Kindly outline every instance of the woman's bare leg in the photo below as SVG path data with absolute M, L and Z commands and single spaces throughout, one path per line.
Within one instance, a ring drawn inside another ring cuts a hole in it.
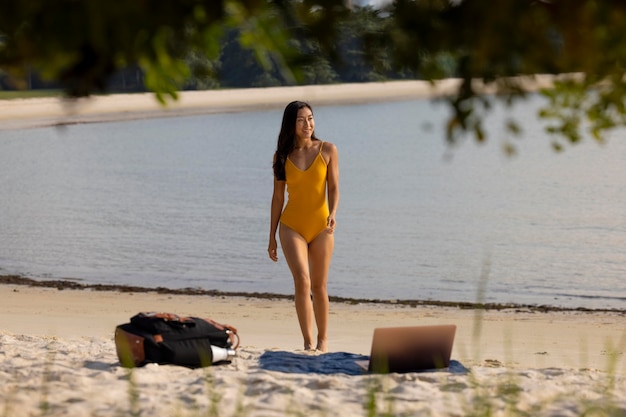
M 311 288 L 313 296 L 313 308 L 318 332 L 316 349 L 326 353 L 327 350 L 327 333 L 329 310 L 329 302 L 327 288 L 328 274 L 334 246 L 334 235 L 323 231 L 308 246 Z
M 299 234 L 293 230 L 281 224 L 279 231 L 280 241 L 284 256 L 293 276 L 295 291 L 295 305 L 299 323 L 304 340 L 304 348 L 307 350 L 313 349 L 313 306 L 311 300 L 311 281 L 309 273 L 309 263 L 308 246 L 304 238 Z

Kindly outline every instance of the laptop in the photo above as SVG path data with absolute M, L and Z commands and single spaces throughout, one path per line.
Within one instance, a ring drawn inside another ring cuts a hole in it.
M 371 373 L 404 373 L 445 368 L 449 367 L 452 348 L 457 325 L 431 325 L 425 326 L 391 327 L 374 329 L 370 357 L 369 361 L 357 361 L 358 366 Z

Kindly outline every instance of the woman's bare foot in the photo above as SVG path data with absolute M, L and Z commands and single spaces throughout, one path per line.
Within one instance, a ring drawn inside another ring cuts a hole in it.
M 327 352 L 327 341 L 325 340 L 318 340 L 316 350 L 320 351 L 321 352 Z

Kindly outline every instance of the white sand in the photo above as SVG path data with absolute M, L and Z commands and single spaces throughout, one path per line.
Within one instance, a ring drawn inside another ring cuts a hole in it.
M 370 304 L 355 305 L 332 303 L 329 355 L 330 361 L 342 352 L 367 355 L 374 327 L 450 323 L 458 325 L 452 359 L 470 371 L 464 374 L 442 371 L 381 376 L 286 372 L 262 365 L 258 358 L 276 351 L 305 360 L 309 355 L 300 350 L 301 342 L 292 302 L 284 300 L 192 296 L 43 289 L 0 284 L 0 320 L 0 410 L 8 408 L 7 416 L 36 416 L 42 400 L 50 404 L 46 415 L 89 416 L 129 415 L 133 406 L 141 408 L 141 415 L 206 415 L 214 397 L 219 397 L 220 416 L 236 415 L 235 406 L 244 407 L 247 416 L 316 415 L 368 415 L 364 409 L 372 384 L 380 384 L 376 398 L 382 411 L 391 404 L 395 413 L 415 415 L 465 415 L 482 401 L 500 416 L 511 406 L 534 415 L 578 416 L 594 405 L 619 407 L 615 415 L 626 413 L 626 337 L 624 313 L 503 311 L 481 312 L 442 307 L 410 307 Z M 150 365 L 133 371 L 131 385 L 128 371 L 119 365 L 112 336 L 116 326 L 140 311 L 165 311 L 214 319 L 238 327 L 242 342 L 238 358 L 231 364 L 194 370 L 174 366 Z M 135 405 L 128 395 L 131 387 L 138 391 L 139 399 Z
M 166 107 L 160 104 L 152 93 L 120 94 L 94 97 L 76 100 L 66 100 L 58 98 L 43 98 L 8 100 L 0 101 L 0 129 L 8 129 L 78 123 L 115 121 L 154 117 L 169 117 L 186 115 L 282 108 L 292 100 L 307 100 L 314 106 L 325 104 L 348 104 L 386 100 L 403 100 L 425 97 L 435 94 L 449 94 L 458 83 L 454 79 L 440 83 L 436 88 L 423 81 L 382 82 L 378 83 L 283 87 L 225 90 L 193 91 L 181 92 L 177 101 L 168 99 Z
M 152 93 L 120 94 L 75 100 L 65 100 L 58 98 L 43 98 L 0 100 L 0 130 L 80 123 L 115 121 L 155 117 L 166 117 L 224 112 L 249 111 L 263 109 L 284 108 L 289 101 L 298 100 L 308 101 L 313 107 L 321 105 L 340 105 L 381 101 L 408 100 L 420 98 L 428 98 L 453 94 L 461 81 L 455 79 L 441 80 L 433 84 L 425 81 L 395 81 L 371 83 L 362 83 L 225 90 L 189 91 L 181 92 L 177 101 L 167 100 L 167 106 L 161 105 Z M 525 90 L 532 91 L 552 85 L 553 76 L 538 75 L 534 77 L 523 79 Z M 493 87 L 482 89 L 487 93 L 492 92 Z

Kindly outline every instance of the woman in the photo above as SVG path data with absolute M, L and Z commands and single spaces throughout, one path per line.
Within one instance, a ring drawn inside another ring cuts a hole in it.
M 271 260 L 278 261 L 276 233 L 280 223 L 279 235 L 283 253 L 294 279 L 296 312 L 304 340 L 304 349 L 327 352 L 327 330 L 329 307 L 327 288 L 328 272 L 334 246 L 335 217 L 339 199 L 339 177 L 337 148 L 331 143 L 321 141 L 315 136 L 313 110 L 306 102 L 294 101 L 285 108 L 273 163 L 274 177 L 274 188 L 271 206 L 270 234 L 268 252 Z M 313 318 L 316 322 L 318 334 L 315 346 L 313 342 Z M 284 206 L 285 190 L 288 194 L 288 203 Z

